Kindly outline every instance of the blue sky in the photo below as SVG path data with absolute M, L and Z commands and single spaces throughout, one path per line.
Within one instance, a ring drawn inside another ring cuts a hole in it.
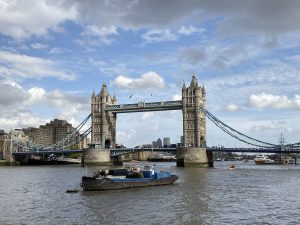
M 175 0 L 162 1 L 156 0 L 108 1 L 35 0 L 13 1 L 0 0 L 0 129 L 7 130 L 31 126 L 36 127 L 55 118 L 65 119 L 75 125 L 81 122 L 90 112 L 90 98 L 93 90 L 99 92 L 103 82 L 107 83 L 109 92 L 116 95 L 119 104 L 141 101 L 158 101 L 180 99 L 182 81 L 189 83 L 193 73 L 197 76 L 199 83 L 205 85 L 207 93 L 207 109 L 227 124 L 251 136 L 277 144 L 281 131 L 289 143 L 300 141 L 300 115 L 300 63 L 300 24 L 300 2 L 296 0 L 247 0 L 243 1 L 233 0 L 216 1 L 200 0 L 179 1 Z M 170 136 L 173 143 L 179 141 L 182 134 L 182 115 L 180 111 L 139 113 L 118 115 L 117 130 L 118 142 L 130 146 L 150 142 L 160 137 Z M 207 141 L 210 146 L 218 144 L 236 146 L 241 145 L 207 122 Z

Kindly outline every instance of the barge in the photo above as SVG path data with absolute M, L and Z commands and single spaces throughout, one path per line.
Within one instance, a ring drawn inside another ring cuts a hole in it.
M 123 169 L 117 170 L 111 170 L 107 173 L 101 171 L 93 176 L 83 176 L 81 181 L 81 185 L 84 191 L 100 191 L 109 190 L 124 189 L 140 187 L 154 186 L 167 185 L 172 184 L 178 179 L 178 175 L 171 175 L 171 173 L 166 171 L 155 171 L 151 169 L 146 169 L 142 171 L 138 171 L 130 170 L 130 171 Z

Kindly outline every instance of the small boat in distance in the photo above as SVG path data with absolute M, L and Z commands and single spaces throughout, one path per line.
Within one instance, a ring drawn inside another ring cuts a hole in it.
M 173 184 L 179 177 L 175 175 L 171 175 L 171 173 L 166 171 L 155 171 L 149 166 L 145 166 L 143 170 L 137 171 L 136 168 L 131 170 L 123 169 L 104 171 L 100 171 L 92 176 L 83 176 L 81 181 L 81 185 L 84 191 L 98 191 L 111 190 L 132 188 L 141 187 L 151 186 L 166 185 Z
M 230 164 L 229 167 L 230 171 L 231 170 L 236 168 L 234 164 Z
M 273 164 L 274 162 L 274 160 L 270 159 L 269 158 L 267 155 L 263 154 L 258 154 L 254 159 L 255 164 L 259 165 L 266 164 Z

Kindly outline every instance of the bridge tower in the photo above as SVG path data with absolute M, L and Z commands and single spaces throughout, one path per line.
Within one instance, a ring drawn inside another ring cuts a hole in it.
M 200 108 L 206 108 L 206 92 L 204 86 L 199 86 L 198 82 L 195 76 L 193 74 L 191 82 L 189 87 L 186 87 L 185 83 L 183 84 L 182 89 L 182 102 L 183 124 L 183 146 L 177 148 L 177 166 L 212 166 L 212 155 L 206 151 L 206 117 L 204 113 Z
M 112 98 L 107 89 L 105 82 L 102 86 L 101 90 L 97 96 L 93 93 L 91 99 L 92 126 L 91 141 L 92 145 L 99 148 L 111 148 L 109 147 L 115 148 L 116 138 L 116 113 L 108 112 L 104 110 L 107 105 L 113 105 L 117 104 L 117 101 L 115 95 Z
M 111 97 L 107 90 L 105 82 L 102 86 L 101 90 L 96 96 L 94 91 L 91 98 L 91 112 L 92 124 L 91 139 L 91 149 L 85 149 L 83 152 L 84 163 L 89 164 L 95 164 L 100 165 L 105 164 L 111 164 L 110 153 L 109 147 L 115 147 L 116 139 L 116 114 L 105 110 L 106 105 L 114 105 L 118 103 L 115 96 Z

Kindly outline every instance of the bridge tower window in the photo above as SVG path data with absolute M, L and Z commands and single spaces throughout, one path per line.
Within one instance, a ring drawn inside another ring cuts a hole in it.
M 111 141 L 108 139 L 106 139 L 105 142 L 105 148 L 110 148 L 111 146 Z

